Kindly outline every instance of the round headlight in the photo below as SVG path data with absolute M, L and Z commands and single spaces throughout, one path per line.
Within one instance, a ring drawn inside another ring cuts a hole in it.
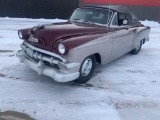
M 58 50 L 60 54 L 65 54 L 66 50 L 66 49 L 63 43 L 59 43 L 58 46 Z
M 24 38 L 23 37 L 22 32 L 20 30 L 18 33 L 20 39 Z

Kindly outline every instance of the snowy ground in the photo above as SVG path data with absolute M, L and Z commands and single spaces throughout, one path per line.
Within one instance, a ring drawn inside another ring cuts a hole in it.
M 138 55 L 134 56 L 127 54 L 116 60 L 104 66 L 98 66 L 95 74 L 88 84 L 82 85 L 78 85 L 73 82 L 65 83 L 57 83 L 50 78 L 45 76 L 38 76 L 36 72 L 32 71 L 23 64 L 20 64 L 18 60 L 15 56 L 16 51 L 20 49 L 19 45 L 22 41 L 17 37 L 17 30 L 23 28 L 31 27 L 35 25 L 40 24 L 55 22 L 64 20 L 49 20 L 41 19 L 37 20 L 29 19 L 20 19 L 0 18 L 0 111 L 5 111 L 9 110 L 21 112 L 29 114 L 32 117 L 39 120 L 110 120 L 160 120 L 160 48 L 160 44 L 159 40 L 160 36 L 160 24 L 155 22 L 143 21 L 143 24 L 151 26 L 152 30 L 150 36 L 150 41 L 143 46 L 142 51 Z

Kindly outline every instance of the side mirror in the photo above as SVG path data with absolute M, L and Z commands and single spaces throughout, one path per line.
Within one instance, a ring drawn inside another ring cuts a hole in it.
M 123 25 L 127 25 L 128 24 L 128 20 L 123 20 Z

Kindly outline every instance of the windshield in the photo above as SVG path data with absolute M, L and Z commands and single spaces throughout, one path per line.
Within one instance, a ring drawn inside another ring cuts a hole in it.
M 75 10 L 70 19 L 70 21 L 84 22 L 95 23 L 104 25 L 108 25 L 108 23 L 112 14 L 112 12 L 108 10 L 104 9 L 100 9 L 86 8 L 79 8 Z

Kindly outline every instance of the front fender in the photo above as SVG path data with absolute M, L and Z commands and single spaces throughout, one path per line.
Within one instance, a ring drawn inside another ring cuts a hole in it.
M 53 51 L 57 51 L 55 52 L 59 54 L 58 49 L 58 45 L 59 43 L 63 43 L 66 47 L 66 51 L 68 51 L 67 54 L 71 51 L 70 50 L 82 45 L 87 43 L 88 42 L 89 42 L 104 36 L 105 35 L 101 33 L 97 34 L 96 33 L 94 34 L 87 34 L 85 35 L 72 37 L 67 39 L 63 39 L 57 40 L 55 44 L 53 45 L 52 50 Z
M 86 43 L 76 47 L 70 49 L 70 51 L 68 55 L 64 56 L 67 60 L 67 61 L 71 62 L 75 62 L 82 63 L 82 62 L 85 58 L 89 56 L 97 53 L 100 54 L 101 60 L 101 64 L 104 64 L 108 62 L 111 55 L 112 49 L 112 45 L 113 43 L 112 38 L 112 34 L 104 34 L 99 37 L 89 41 L 89 42 Z

